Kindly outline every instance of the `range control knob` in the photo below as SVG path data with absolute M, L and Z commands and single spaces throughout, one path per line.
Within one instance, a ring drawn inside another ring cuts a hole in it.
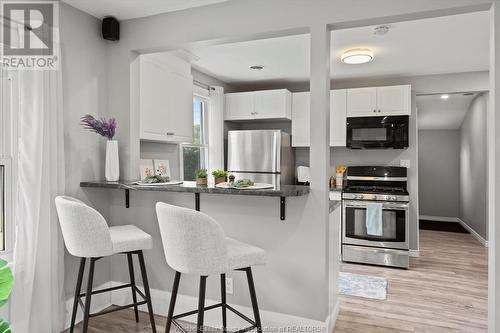
M 362 195 L 356 195 L 355 198 L 358 199 L 362 199 L 365 197 Z
M 388 199 L 392 201 L 397 201 L 397 196 L 389 196 L 389 198 Z

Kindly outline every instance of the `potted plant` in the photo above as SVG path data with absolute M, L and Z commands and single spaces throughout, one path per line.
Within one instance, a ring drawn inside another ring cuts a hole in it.
M 116 131 L 117 123 L 115 118 L 105 119 L 106 118 L 97 119 L 89 114 L 87 114 L 81 118 L 81 124 L 84 128 L 96 133 L 108 139 L 106 148 L 105 169 L 105 177 L 107 181 L 119 181 L 119 167 L 118 144 L 117 140 L 113 140 Z
M 195 171 L 196 179 L 196 184 L 199 185 L 207 185 L 207 175 L 208 177 L 207 170 L 205 169 L 198 169 Z
M 230 174 L 228 172 L 224 170 L 219 169 L 213 171 L 212 174 L 213 175 L 215 184 L 217 184 L 222 183 L 226 181 L 226 177 Z

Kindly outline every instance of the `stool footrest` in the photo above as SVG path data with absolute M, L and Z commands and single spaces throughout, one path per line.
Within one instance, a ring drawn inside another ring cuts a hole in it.
M 111 291 L 133 287 L 138 294 L 142 297 L 143 301 L 121 306 L 117 306 L 110 309 L 103 310 L 97 313 L 89 314 L 89 318 L 98 316 L 114 312 L 133 307 L 142 305 L 147 304 L 147 299 L 143 292 L 136 286 L 131 284 L 125 284 L 117 286 L 93 291 L 92 290 L 91 295 L 93 295 Z M 83 311 L 85 306 L 81 298 L 86 296 L 86 293 L 81 293 L 78 298 L 78 302 Z
M 191 311 L 176 315 L 171 318 L 176 319 L 177 319 L 185 317 L 199 313 L 198 312 L 198 310 L 195 310 Z M 205 307 L 204 310 L 205 311 L 217 308 L 223 306 L 223 303 L 218 303 L 213 305 Z
M 221 307 L 228 309 L 232 312 L 240 317 L 252 325 L 252 326 L 244 328 L 233 333 L 244 333 L 256 328 L 257 328 L 257 323 L 229 305 L 222 303 L 218 303 L 216 304 L 204 307 L 204 311 L 210 310 Z M 191 311 L 176 315 L 172 317 L 172 322 L 178 329 L 184 333 L 190 333 L 180 325 L 177 321 L 177 319 L 193 315 L 198 314 L 198 310 Z
M 126 284 L 108 288 L 92 291 L 91 295 L 93 295 L 111 291 L 132 287 L 132 284 L 128 283 L 130 284 Z M 85 297 L 86 295 L 86 293 L 82 293 L 78 296 L 81 297 Z

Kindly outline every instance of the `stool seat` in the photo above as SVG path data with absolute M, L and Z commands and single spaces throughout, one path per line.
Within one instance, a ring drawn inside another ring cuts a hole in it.
M 256 265 L 264 265 L 266 262 L 266 254 L 264 250 L 260 248 L 253 246 L 231 238 L 226 238 L 227 252 L 227 259 L 228 265 L 229 270 L 233 270 L 237 269 L 244 268 Z
M 133 225 L 123 225 L 121 226 L 114 226 L 109 228 L 111 239 L 113 251 L 114 254 L 119 253 L 136 251 L 141 250 L 150 250 L 153 246 L 152 237 L 148 234 L 137 227 Z

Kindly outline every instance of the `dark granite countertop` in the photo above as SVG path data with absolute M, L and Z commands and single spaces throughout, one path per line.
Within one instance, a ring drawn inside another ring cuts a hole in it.
M 330 200 L 329 203 L 329 212 L 332 213 L 335 209 L 341 205 L 341 201 L 339 200 Z
M 294 197 L 307 195 L 309 192 L 309 186 L 295 185 L 281 185 L 273 189 L 260 189 L 256 190 L 240 189 L 242 190 L 218 188 L 212 185 L 204 186 L 200 186 L 193 182 L 185 182 L 180 185 L 169 185 L 161 186 L 155 185 L 151 186 L 143 185 L 135 185 L 133 181 L 119 181 L 115 182 L 101 181 L 85 181 L 80 183 L 80 187 L 119 189 L 127 190 L 148 191 L 179 192 L 192 193 L 210 193 L 215 194 L 238 195 L 268 196 L 271 197 Z

